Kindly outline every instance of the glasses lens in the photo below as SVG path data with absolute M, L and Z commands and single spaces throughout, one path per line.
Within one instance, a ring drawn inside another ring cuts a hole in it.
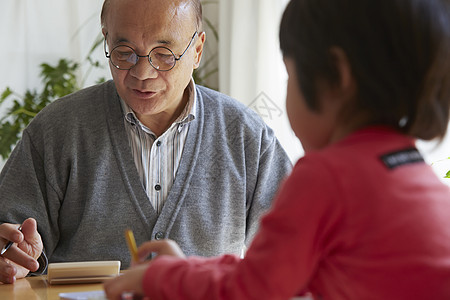
M 137 56 L 133 49 L 127 46 L 118 46 L 113 49 L 111 53 L 110 58 L 111 61 L 117 68 L 122 69 L 129 69 L 133 67 L 137 62 L 138 57 Z
M 156 47 L 149 53 L 150 62 L 154 68 L 158 70 L 163 71 L 169 70 L 173 68 L 176 62 L 176 61 L 175 57 L 173 53 L 170 49 L 163 47 Z

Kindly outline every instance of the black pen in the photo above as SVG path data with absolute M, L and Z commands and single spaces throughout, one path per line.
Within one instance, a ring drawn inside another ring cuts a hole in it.
M 3 255 L 14 243 L 11 241 L 9 241 L 2 249 L 0 253 L 0 255 Z M 22 228 L 22 227 L 21 225 L 18 229 L 20 232 Z

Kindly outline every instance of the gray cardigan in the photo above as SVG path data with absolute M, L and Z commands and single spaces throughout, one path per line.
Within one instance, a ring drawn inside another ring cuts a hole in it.
M 0 176 L 0 222 L 20 223 L 29 216 L 35 218 L 50 262 L 100 260 L 121 260 L 123 267 L 128 267 L 130 259 L 123 233 L 126 228 L 133 229 L 138 245 L 150 239 L 170 238 L 178 242 L 187 255 L 213 256 L 223 253 L 239 253 L 244 243 L 248 245 L 257 230 L 259 218 L 267 210 L 280 182 L 291 169 L 290 161 L 272 132 L 254 112 L 223 94 L 198 86 L 197 116 L 190 126 L 180 165 L 171 191 L 160 215 L 156 214 L 140 182 L 128 143 L 118 96 L 113 81 L 85 89 L 56 101 L 42 110 L 29 125 L 5 166 Z

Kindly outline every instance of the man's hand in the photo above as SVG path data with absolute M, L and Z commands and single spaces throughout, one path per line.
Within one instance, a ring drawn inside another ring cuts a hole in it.
M 169 240 L 162 240 L 160 241 L 150 241 L 141 245 L 138 250 L 138 255 L 141 259 L 141 263 L 134 263 L 131 269 L 127 270 L 124 274 L 104 282 L 104 289 L 108 299 L 115 299 L 119 300 L 122 299 L 122 294 L 128 292 L 133 293 L 135 299 L 143 296 L 143 292 L 142 283 L 144 274 L 151 262 L 143 260 L 151 254 L 149 253 L 155 253 L 158 255 L 168 255 L 182 258 L 186 257 L 176 242 Z
M 31 271 L 36 271 L 39 267 L 37 259 L 41 254 L 43 249 L 43 245 L 41 237 L 37 231 L 37 224 L 35 220 L 30 218 L 23 222 L 21 232 L 18 229 L 20 225 L 5 223 L 0 225 L 0 247 L 3 247 L 9 241 L 15 242 L 0 258 L 0 282 L 7 283 L 14 283 L 17 278 L 23 278 Z

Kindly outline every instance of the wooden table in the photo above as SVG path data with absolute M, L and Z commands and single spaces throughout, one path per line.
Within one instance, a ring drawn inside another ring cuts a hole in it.
M 49 285 L 44 274 L 43 276 L 29 277 L 17 280 L 15 284 L 0 284 L 0 300 L 60 300 L 59 294 L 62 293 L 79 292 L 103 290 L 103 283 L 85 284 L 57 285 Z M 290 300 L 314 300 L 308 296 L 303 297 L 295 297 Z
M 78 292 L 100 290 L 104 289 L 102 283 L 88 284 L 55 285 L 49 285 L 44 274 L 44 276 L 28 277 L 23 279 L 19 279 L 13 284 L 0 284 L 0 299 L 5 300 L 60 300 L 59 293 Z

